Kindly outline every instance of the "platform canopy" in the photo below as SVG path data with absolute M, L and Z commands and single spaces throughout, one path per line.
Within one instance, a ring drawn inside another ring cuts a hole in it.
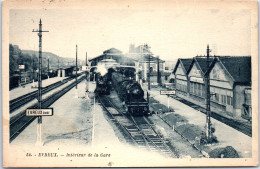
M 114 60 L 121 65 L 130 66 L 135 66 L 136 60 L 130 58 L 125 56 L 121 51 L 115 48 L 110 48 L 112 49 L 105 50 L 103 53 L 103 54 L 89 60 L 91 62 L 91 66 L 97 66 L 99 61 L 100 62 L 106 60 L 112 59 Z

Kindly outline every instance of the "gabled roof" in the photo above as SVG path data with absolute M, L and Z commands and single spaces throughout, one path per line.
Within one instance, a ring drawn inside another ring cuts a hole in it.
M 193 59 L 190 58 L 186 59 L 179 58 L 177 62 L 173 71 L 174 75 L 177 70 L 179 64 L 182 64 L 184 68 L 186 73 L 187 73 L 191 64 Z
M 103 54 L 121 54 L 123 53 L 119 50 L 115 48 L 111 48 L 109 49 L 104 51 Z
M 109 56 L 114 55 L 123 56 L 122 52 L 119 50 L 115 48 L 111 48 L 109 49 L 104 51 L 103 54 L 90 59 L 88 60 L 91 62 L 96 60 L 103 59 L 104 56 Z
M 199 66 L 203 74 L 204 74 L 208 71 L 207 64 L 207 57 L 201 56 L 197 56 L 193 58 L 195 59 L 193 60 L 197 63 L 198 63 Z M 214 57 L 210 56 L 212 57 L 209 57 L 209 68 L 211 68 L 211 66 L 210 66 L 214 60 Z
M 202 71 L 203 75 L 203 77 L 208 70 L 207 69 L 207 57 L 203 56 L 198 56 L 194 57 L 190 66 L 187 72 L 188 75 L 191 70 L 194 63 L 195 64 L 196 63 L 201 71 Z M 212 68 L 211 66 L 214 60 L 215 59 L 211 56 L 210 58 L 209 56 L 209 66 L 210 70 Z
M 223 64 L 226 69 L 230 74 L 233 78 L 235 82 L 250 83 L 251 83 L 251 56 L 239 56 L 241 57 L 233 56 L 226 56 L 222 57 L 218 57 L 218 60 Z

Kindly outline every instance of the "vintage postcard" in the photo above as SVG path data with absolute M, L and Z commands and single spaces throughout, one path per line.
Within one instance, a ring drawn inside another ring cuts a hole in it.
M 258 140 L 258 1 L 169 0 L 113 0 L 109 1 L 77 0 L 7 0 L 2 3 L 2 66 L 3 162 L 3 167 L 183 167 L 194 166 L 198 167 L 217 166 L 258 166 L 259 145 Z

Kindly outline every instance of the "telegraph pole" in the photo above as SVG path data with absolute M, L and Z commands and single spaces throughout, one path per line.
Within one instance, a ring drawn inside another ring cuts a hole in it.
M 157 82 L 160 87 L 161 84 L 161 78 L 160 65 L 160 60 L 158 55 L 157 60 Z
M 34 31 L 34 30 L 31 32 L 38 32 L 39 40 L 39 67 L 38 84 L 38 108 L 41 109 L 42 107 L 42 77 L 41 79 L 42 73 L 42 33 L 45 32 L 50 32 L 48 31 L 43 31 L 42 28 L 42 23 L 40 18 L 39 26 L 39 30 Z M 40 116 L 38 116 L 38 120 L 37 137 L 37 142 L 40 143 L 41 143 L 41 131 L 42 117 Z
M 152 89 L 151 88 L 150 83 L 150 72 L 151 74 L 150 69 L 150 53 L 148 53 L 148 90 Z M 147 45 L 145 45 L 148 50 L 149 46 L 146 44 Z
M 87 51 L 86 54 L 86 84 L 87 82 L 86 88 L 86 92 L 88 92 L 89 88 L 89 81 L 88 83 L 89 78 L 88 77 L 89 73 L 88 70 L 89 72 L 88 67 L 88 60 Z
M 86 54 L 86 66 L 88 66 L 88 60 L 87 51 Z
M 49 56 L 48 58 L 48 79 L 49 77 Z
M 76 90 L 77 88 L 77 44 L 76 46 Z
M 205 75 L 205 79 L 206 85 L 205 83 L 206 91 L 206 115 L 207 113 L 206 120 L 206 134 L 207 140 L 209 143 L 212 137 L 212 133 L 211 126 L 212 126 L 211 122 L 211 118 L 210 101 L 210 96 L 211 98 L 210 89 L 210 77 L 208 71 Z M 207 45 L 207 70 L 209 70 L 209 53 L 212 51 L 209 49 L 209 45 Z
M 39 68 L 38 83 L 38 104 L 40 110 L 42 107 L 42 81 L 41 77 L 42 73 L 42 32 L 50 32 L 48 31 L 43 31 L 42 28 L 42 23 L 40 18 L 39 29 L 38 31 L 38 29 L 35 31 L 33 30 L 32 32 L 38 32 L 39 40 Z M 38 118 L 38 124 L 41 124 L 42 122 L 42 118 L 40 115 Z
M 34 81 L 34 77 L 35 73 L 34 66 L 34 56 L 32 60 L 33 62 L 33 83 Z
M 148 65 L 149 69 L 148 74 L 148 90 L 150 90 L 150 54 L 147 56 L 149 56 L 149 60 Z

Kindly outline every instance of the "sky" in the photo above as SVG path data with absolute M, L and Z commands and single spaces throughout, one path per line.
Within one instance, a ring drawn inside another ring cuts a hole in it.
M 151 47 L 150 49 L 154 54 L 164 60 L 175 60 L 179 58 L 190 58 L 199 55 L 206 55 L 206 46 L 209 44 L 213 54 L 218 55 L 245 56 L 251 55 L 251 19 L 251 14 L 249 10 L 243 9 L 201 9 L 197 8 L 191 9 L 176 9 L 172 10 L 168 8 L 164 10 L 160 9 L 133 9 L 123 10 L 110 8 L 106 9 L 89 8 L 87 9 L 50 9 L 46 10 L 42 9 L 14 10 L 10 11 L 9 39 L 10 43 L 17 45 L 22 49 L 29 50 L 38 50 L 38 35 L 31 30 L 39 28 L 39 21 L 41 17 L 43 26 L 43 30 L 48 30 L 48 33 L 43 33 L 43 52 L 51 52 L 62 57 L 75 57 L 76 43 L 78 46 L 78 58 L 84 60 L 87 52 L 89 57 L 92 58 L 101 55 L 103 51 L 112 48 L 120 49 L 124 54 L 128 52 L 130 44 L 140 45 L 146 43 Z

